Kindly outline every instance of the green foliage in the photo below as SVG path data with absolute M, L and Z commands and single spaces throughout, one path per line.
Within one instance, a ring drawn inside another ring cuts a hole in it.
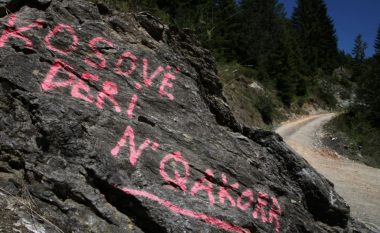
M 327 107 L 333 108 L 337 105 L 337 101 L 333 94 L 329 91 L 325 91 L 327 90 L 323 88 L 319 88 L 317 93 L 317 97 L 325 103 Z
M 240 63 L 246 65 L 258 66 L 261 60 L 267 58 L 273 49 L 272 46 L 277 45 L 276 36 L 276 16 L 275 12 L 276 6 L 276 1 L 272 0 L 241 0 L 240 7 L 239 22 L 241 22 L 238 28 L 240 32 L 238 40 L 239 44 L 238 50 L 239 58 L 238 57 Z
M 237 42 L 238 23 L 237 18 L 238 12 L 237 7 L 234 0 L 220 0 L 216 1 L 216 13 L 217 23 L 214 27 L 214 42 L 213 47 L 215 52 L 220 60 L 231 61 L 236 59 L 236 53 L 238 41 Z
M 261 83 L 257 81 L 258 76 L 258 72 L 252 68 L 240 65 L 236 63 L 224 63 L 218 65 L 219 75 L 224 85 L 224 93 L 229 101 L 232 108 L 236 116 L 247 124 L 251 124 L 257 126 L 265 127 L 265 125 L 270 125 L 281 117 L 277 109 L 279 103 L 274 94 L 274 91 L 267 86 L 261 86 L 260 88 Z M 252 82 L 260 85 L 257 87 L 251 87 Z
M 284 104 L 288 107 L 290 107 L 293 101 L 295 96 L 305 96 L 307 92 L 306 88 L 307 86 L 307 82 L 302 74 L 304 71 L 304 64 L 302 58 L 301 53 L 295 38 L 293 29 L 291 28 L 289 24 L 286 24 L 284 29 L 280 37 L 281 40 L 277 49 L 277 53 L 278 57 L 272 60 L 277 62 L 277 66 L 268 67 L 268 71 L 272 69 L 272 73 L 273 77 L 277 77 L 276 80 L 277 80 L 276 84 L 279 96 Z
M 295 32 L 291 25 L 285 17 L 284 7 L 274 0 L 242 0 L 240 8 L 240 21 L 245 23 L 240 25 L 240 31 L 245 33 L 240 35 L 239 40 L 239 48 L 237 52 L 238 58 L 240 63 L 249 65 L 256 68 L 259 72 L 259 79 L 264 83 L 269 83 L 278 90 L 278 95 L 286 106 L 290 107 L 293 100 L 294 91 L 298 82 L 299 75 L 304 71 L 304 66 L 299 46 L 295 37 Z
M 340 51 L 339 51 L 337 59 L 338 67 L 347 66 L 347 65 L 352 63 L 353 61 L 353 57 L 350 55 L 352 54 L 346 53 L 342 50 Z
M 295 95 L 299 97 L 303 97 L 307 95 L 307 82 L 305 77 L 301 75 L 299 75 L 296 79 L 295 77 L 296 82 L 295 87 Z
M 380 56 L 380 24 L 378 27 L 377 34 L 374 47 L 375 49 L 375 55 L 379 60 Z
M 297 34 L 298 43 L 300 44 L 301 49 L 308 73 L 314 73 L 319 67 L 326 71 L 331 72 L 336 67 L 338 59 L 337 39 L 333 21 L 327 14 L 327 8 L 323 0 L 298 0 L 292 16 L 292 22 Z
M 368 122 L 366 114 L 364 114 L 356 109 L 351 109 L 351 110 L 335 118 L 329 125 L 335 131 L 343 132 L 350 140 L 349 145 L 349 149 L 355 154 L 360 153 L 362 157 L 355 156 L 354 159 L 361 161 L 370 166 L 380 168 L 380 128 L 375 128 Z M 361 149 L 358 151 L 359 147 Z
M 260 97 L 259 95 L 255 105 L 262 117 L 263 122 L 268 125 L 272 124 L 275 111 L 273 102 L 272 101 L 270 97 L 266 95 L 261 95 Z
M 237 16 L 239 12 L 236 4 L 234 0 L 191 0 L 178 3 L 163 9 L 168 9 L 167 11 L 171 16 L 171 22 L 181 28 L 190 28 L 197 34 L 198 38 L 205 47 L 209 48 L 218 59 L 218 60 L 229 61 L 236 59 L 237 36 L 238 32 L 237 26 L 238 26 Z M 166 1 L 169 6 L 172 1 Z M 159 6 L 164 7 L 164 6 L 159 4 Z
M 375 49 L 376 53 L 373 59 L 365 59 L 365 51 L 366 45 L 359 34 L 356 38 L 353 52 L 354 58 L 351 62 L 353 71 L 353 77 L 352 81 L 356 82 L 357 87 L 355 103 L 349 107 L 348 112 L 334 120 L 331 124 L 334 124 L 336 129 L 346 134 L 354 145 L 358 145 L 362 148 L 361 153 L 364 157 L 359 159 L 368 164 L 368 165 L 380 167 L 380 97 L 379 93 L 380 87 L 380 58 L 379 54 L 380 42 L 380 26 L 375 44 Z
M 279 91 L 279 96 L 284 104 L 286 105 L 284 106 L 290 107 L 293 100 L 294 92 L 294 86 L 290 78 L 289 77 L 281 76 L 282 77 L 278 78 L 277 84 L 277 88 Z
M 354 47 L 352 51 L 353 59 L 352 63 L 353 75 L 353 79 L 356 81 L 360 80 L 360 78 L 363 72 L 366 68 L 365 59 L 365 51 L 367 48 L 367 43 L 362 40 L 362 35 L 358 34 L 355 39 L 354 43 Z
M 367 48 L 367 43 L 362 40 L 362 35 L 360 34 L 358 34 L 355 39 L 354 46 L 352 53 L 356 62 L 363 62 L 365 59 L 365 51 Z
M 359 87 L 358 89 L 356 105 L 354 107 L 362 112 L 366 117 L 367 121 L 371 122 L 372 125 L 380 129 L 380 97 L 379 93 L 380 87 L 380 59 L 374 59 L 367 67 L 366 71 L 363 76 L 361 81 L 359 83 Z

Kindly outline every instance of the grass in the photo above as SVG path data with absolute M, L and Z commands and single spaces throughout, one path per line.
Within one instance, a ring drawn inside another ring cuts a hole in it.
M 64 233 L 64 231 L 56 225 L 47 219 L 43 214 L 39 213 L 40 211 L 37 206 L 34 202 L 32 197 L 27 188 L 23 184 L 22 194 L 20 198 L 20 196 L 16 196 L 5 190 L 1 188 L 0 189 L 1 192 L 9 196 L 8 200 L 12 200 L 15 203 L 24 207 L 25 207 L 32 219 L 33 224 L 37 222 L 41 222 L 41 221 L 51 226 L 56 229 L 57 232 Z M 37 227 L 34 226 L 34 227 L 37 231 Z
M 218 66 L 219 75 L 224 87 L 224 93 L 228 100 L 234 114 L 238 119 L 246 124 L 253 126 L 271 129 L 273 122 L 280 121 L 284 118 L 277 109 L 282 108 L 281 104 L 272 88 L 257 81 L 258 79 L 258 72 L 254 69 L 240 65 L 236 63 L 219 63 Z M 255 87 L 251 87 L 252 82 L 258 85 Z
M 331 121 L 328 125 L 328 127 L 333 134 L 342 133 L 347 137 L 349 150 L 355 153 L 360 153 L 362 157 L 357 157 L 355 160 L 362 162 L 369 166 L 380 168 L 380 129 L 373 127 L 365 118 L 360 112 L 349 112 L 340 115 Z

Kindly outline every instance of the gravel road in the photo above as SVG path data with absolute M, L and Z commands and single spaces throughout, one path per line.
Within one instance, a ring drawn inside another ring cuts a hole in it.
M 275 131 L 282 136 L 287 144 L 308 161 L 315 169 L 326 177 L 334 184 L 337 191 L 347 202 L 351 208 L 352 215 L 364 222 L 374 224 L 380 227 L 380 169 L 373 168 L 347 159 L 324 147 L 320 141 L 320 136 L 322 133 L 322 126 L 334 117 L 333 113 L 315 115 L 306 117 L 285 123 Z

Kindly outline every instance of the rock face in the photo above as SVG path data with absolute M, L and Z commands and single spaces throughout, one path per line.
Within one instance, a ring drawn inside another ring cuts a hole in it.
M 365 226 L 350 218 L 349 208 L 341 197 L 335 193 L 332 184 L 313 169 L 302 159 L 291 151 L 277 134 L 246 127 L 236 121 L 226 103 L 211 55 L 194 40 L 190 33 L 166 26 L 148 14 L 124 14 L 115 12 L 104 6 L 78 0 L 8 0 L 0 2 L 1 29 L 0 48 L 0 182 L 1 232 L 259 232 L 370 232 Z

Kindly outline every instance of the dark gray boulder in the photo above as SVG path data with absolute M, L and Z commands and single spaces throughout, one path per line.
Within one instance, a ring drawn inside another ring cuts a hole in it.
M 0 53 L 0 204 L 2 215 L 0 219 L 0 232 L 172 232 L 372 232 L 362 224 L 351 219 L 348 206 L 334 190 L 332 184 L 313 169 L 301 158 L 288 148 L 277 134 L 246 127 L 236 121 L 222 94 L 222 86 L 218 79 L 214 61 L 209 52 L 201 47 L 189 32 L 166 26 L 148 13 L 134 14 L 118 13 L 103 6 L 80 0 L 0 0 L 1 30 Z

